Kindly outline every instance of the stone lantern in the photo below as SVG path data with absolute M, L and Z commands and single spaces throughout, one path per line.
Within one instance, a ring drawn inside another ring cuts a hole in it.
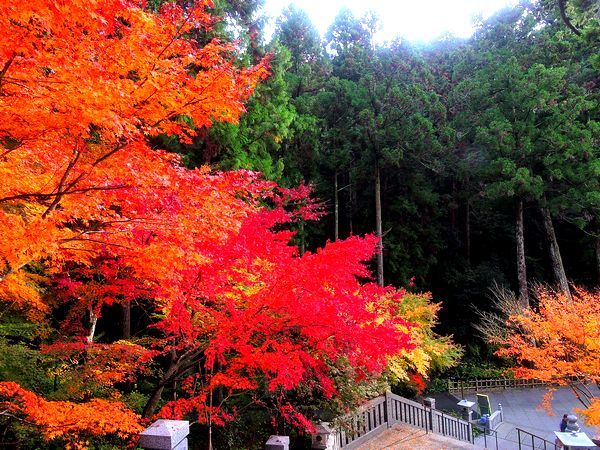
M 466 400 L 462 400 L 456 404 L 460 407 L 461 407 L 461 413 L 462 419 L 470 422 L 472 419 L 472 408 L 475 404 L 475 402 L 470 401 Z
M 330 450 L 334 450 L 335 435 L 334 430 L 330 427 L 328 422 L 321 422 L 315 426 L 316 431 L 312 436 L 312 442 L 311 449 Z

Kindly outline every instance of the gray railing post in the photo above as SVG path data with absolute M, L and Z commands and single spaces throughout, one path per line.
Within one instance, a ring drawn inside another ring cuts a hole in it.
M 392 392 L 386 391 L 385 396 L 385 406 L 387 425 L 388 428 L 391 428 L 395 422 L 393 414 L 393 413 L 391 393 Z
M 435 398 L 431 397 L 426 397 L 428 398 L 423 399 L 423 405 L 425 409 L 425 425 L 426 431 L 433 430 L 433 411 L 436 407 L 436 403 Z M 429 420 L 429 425 L 427 424 L 427 420 Z

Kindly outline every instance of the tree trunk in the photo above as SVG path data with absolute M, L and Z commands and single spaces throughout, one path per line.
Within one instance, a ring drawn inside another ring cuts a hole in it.
M 451 232 L 453 237 L 457 235 L 456 230 L 456 209 L 453 205 L 450 210 L 451 228 Z M 452 182 L 452 199 L 456 199 L 456 182 L 454 179 Z
M 546 237 L 549 246 L 549 250 L 554 277 L 560 288 L 570 299 L 571 295 L 559 248 L 550 212 L 547 207 L 542 206 L 540 208 L 543 220 L 543 224 Z
M 147 419 L 152 417 L 154 414 L 162 397 L 162 394 L 165 387 L 170 381 L 175 381 L 175 378 L 180 367 L 180 365 L 176 364 L 173 359 L 168 369 L 165 373 L 151 396 L 147 402 L 142 413 L 142 417 Z
M 305 227 L 304 220 L 300 217 L 299 224 L 299 234 L 298 232 L 299 238 L 299 253 L 301 257 L 305 252 Z
M 339 172 L 335 171 L 334 180 L 334 242 L 339 239 L 339 201 L 338 178 L 338 173 Z
M 352 182 L 353 182 L 351 172 L 348 172 L 348 197 L 347 210 L 349 226 L 349 235 L 353 235 L 354 231 L 353 226 L 353 214 L 354 198 L 354 194 Z
M 375 184 L 375 196 L 376 218 L 376 235 L 378 239 L 377 248 L 377 281 L 380 286 L 384 286 L 383 261 L 383 253 L 382 230 L 381 191 L 380 169 L 378 163 L 376 163 Z
M 123 322 L 122 327 L 122 334 L 124 339 L 129 339 L 131 336 L 131 302 L 128 300 L 122 304 L 122 318 Z
M 211 388 L 210 392 L 209 403 L 208 425 L 208 450 L 213 450 L 212 435 L 212 416 L 213 396 L 213 392 Z M 212 377 L 212 372 L 211 374 L 211 379 Z
M 523 201 L 519 200 L 517 204 L 516 217 L 516 233 L 517 255 L 518 282 L 519 292 L 519 298 L 522 304 L 525 308 L 529 308 L 529 296 L 527 280 L 524 241 L 523 207 Z
M 157 387 L 148 401 L 145 406 L 142 415 L 142 417 L 147 419 L 151 418 L 154 414 L 162 397 L 162 393 L 164 389 L 164 384 L 162 384 Z
M 175 382 L 178 371 L 181 369 L 181 362 L 177 362 L 177 356 L 174 347 L 171 353 L 171 360 L 168 369 L 164 373 L 157 386 L 150 398 L 147 402 L 142 413 L 142 417 L 147 419 L 153 416 L 161 399 L 164 388 L 169 382 Z
M 470 200 L 467 200 L 465 210 L 466 208 L 465 215 L 465 251 L 467 262 L 470 266 L 471 260 L 471 236 L 470 213 Z
M 598 285 L 600 285 L 600 234 L 598 234 L 595 239 L 595 244 L 596 262 L 598 273 Z
M 87 337 L 87 342 L 91 344 L 93 341 L 98 318 L 93 309 L 94 308 L 90 306 L 89 311 L 90 331 L 88 336 Z

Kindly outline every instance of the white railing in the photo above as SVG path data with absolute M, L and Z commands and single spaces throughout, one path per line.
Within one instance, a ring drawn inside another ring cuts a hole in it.
M 503 422 L 503 413 L 501 405 L 499 405 L 499 409 L 497 411 L 493 412 L 489 418 L 489 424 L 491 429 L 494 430 Z

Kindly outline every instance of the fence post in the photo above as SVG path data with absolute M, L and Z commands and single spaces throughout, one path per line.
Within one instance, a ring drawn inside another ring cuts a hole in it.
M 446 434 L 445 425 L 445 421 L 444 414 L 442 411 L 441 416 L 442 434 L 444 437 Z
M 391 392 L 387 391 L 385 393 L 385 408 L 386 414 L 387 428 L 391 428 L 395 422 L 393 414 Z
M 430 407 L 429 410 L 429 428 L 433 433 L 433 407 Z

